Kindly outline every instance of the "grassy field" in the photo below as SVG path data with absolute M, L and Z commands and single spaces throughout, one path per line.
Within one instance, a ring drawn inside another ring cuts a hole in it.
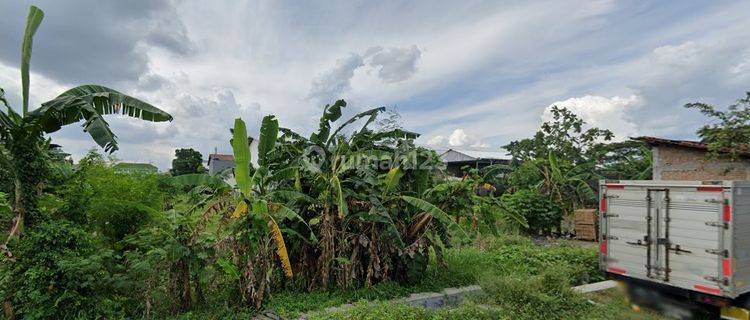
M 536 275 L 548 269 L 563 266 L 569 270 L 570 282 L 575 285 L 603 279 L 597 269 L 597 255 L 595 250 L 578 246 L 565 242 L 544 246 L 534 245 L 528 238 L 512 236 L 475 241 L 474 245 L 445 250 L 445 265 L 431 265 L 425 275 L 419 282 L 409 286 L 399 285 L 395 283 L 382 283 L 372 287 L 349 291 L 318 292 L 304 293 L 290 291 L 275 293 L 270 300 L 268 307 L 281 315 L 293 317 L 302 313 L 359 301 L 377 301 L 388 300 L 419 292 L 440 291 L 445 288 L 477 284 L 485 277 Z
M 385 319 L 614 319 L 637 320 L 656 320 L 667 319 L 648 310 L 634 311 L 626 301 L 624 295 L 617 289 L 612 289 L 594 294 L 579 295 L 567 293 L 553 297 L 548 295 L 540 296 L 531 295 L 532 299 L 542 299 L 534 301 L 528 301 L 524 304 L 516 304 L 517 300 L 492 303 L 489 296 L 465 303 L 460 306 L 433 311 L 421 308 L 385 302 L 361 302 L 346 311 L 314 313 L 309 319 L 364 319 L 368 320 Z M 551 304 L 558 305 L 551 308 Z
M 445 265 L 432 264 L 419 282 L 407 286 L 389 282 L 362 289 L 343 291 L 316 292 L 282 291 L 274 292 L 266 308 L 286 318 L 296 318 L 305 313 L 316 319 L 553 319 L 612 319 L 614 314 L 619 319 L 662 319 L 651 312 L 634 312 L 621 293 L 614 289 L 602 293 L 582 295 L 571 291 L 571 286 L 604 280 L 598 269 L 596 249 L 573 242 L 561 240 L 536 244 L 526 237 L 514 236 L 506 236 L 476 240 L 473 245 L 454 248 L 445 251 Z M 435 311 L 392 303 L 387 301 L 418 292 L 439 291 L 445 288 L 463 286 L 478 283 L 486 293 L 459 306 Z M 214 309 L 183 314 L 179 319 L 251 318 L 251 314 L 238 314 L 236 309 Z M 335 312 L 325 312 L 324 309 L 354 302 L 353 308 Z

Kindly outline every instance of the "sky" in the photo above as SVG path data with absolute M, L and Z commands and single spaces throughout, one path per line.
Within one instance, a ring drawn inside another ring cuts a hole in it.
M 343 97 L 348 103 L 344 116 L 382 105 L 397 111 L 404 128 L 421 133 L 418 143 L 438 148 L 498 150 L 509 142 L 531 136 L 548 117 L 552 105 L 569 108 L 593 126 L 612 130 L 620 140 L 642 135 L 681 139 L 696 139 L 695 131 L 709 120 L 683 104 L 698 101 L 725 107 L 750 91 L 750 1 L 472 1 L 186 1 L 42 0 L 33 2 L 47 14 L 35 37 L 31 68 L 31 109 L 74 86 L 93 83 L 108 86 L 156 105 L 174 116 L 174 122 L 153 124 L 117 115 L 108 118 L 121 146 L 115 157 L 123 161 L 152 163 L 165 170 L 170 168 L 175 149 L 191 147 L 203 153 L 231 153 L 229 128 L 235 118 L 242 117 L 256 136 L 262 116 L 276 114 L 282 125 L 307 135 L 315 128 L 324 105 Z M 13 106 L 20 108 L 20 47 L 29 1 L 0 0 L 0 82 Z M 76 159 L 96 145 L 80 125 L 71 125 L 49 136 Z

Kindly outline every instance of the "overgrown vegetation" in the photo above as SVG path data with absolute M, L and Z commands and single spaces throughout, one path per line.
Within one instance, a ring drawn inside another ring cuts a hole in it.
M 488 294 L 484 298 L 454 309 L 430 311 L 386 303 L 362 303 L 347 311 L 317 315 L 336 318 L 486 318 L 490 319 L 607 318 L 622 307 L 609 304 L 592 305 L 585 297 L 571 292 L 569 286 L 601 280 L 596 251 L 562 243 L 534 244 L 527 236 L 564 234 L 560 222 L 578 208 L 594 205 L 597 179 L 649 179 L 651 170 L 651 153 L 641 142 L 614 142 L 611 131 L 591 127 L 566 108 L 552 108 L 552 117 L 533 137 L 508 144 L 513 162 L 465 170 L 463 177 L 446 177 L 436 152 L 414 144 L 419 135 L 401 128 L 398 115 L 377 107 L 343 119 L 347 104 L 342 99 L 324 107 L 315 131 L 307 137 L 281 126 L 274 115 L 263 117 L 258 135 L 258 159 L 251 159 L 250 140 L 245 121 L 237 118 L 227 136 L 236 160 L 236 168 L 215 176 L 205 174 L 200 153 L 192 149 L 177 149 L 170 174 L 116 170 L 112 161 L 94 149 L 75 165 L 44 135 L 83 120 L 83 128 L 107 154 L 117 150 L 117 140 L 103 116 L 114 113 L 152 122 L 173 120 L 169 114 L 145 102 L 99 85 L 84 85 L 69 90 L 29 111 L 29 67 L 33 35 L 43 19 L 41 10 L 31 6 L 22 47 L 22 112 L 11 108 L 0 88 L 0 189 L 0 225 L 7 231 L 1 238 L 0 291 L 6 318 L 188 318 L 250 317 L 267 307 L 288 316 L 350 302 L 391 299 L 412 293 L 480 283 Z M 703 104 L 689 105 L 723 121 L 698 132 L 718 151 L 736 147 L 728 143 L 744 137 L 748 97 L 725 113 Z
M 302 314 L 359 301 L 384 301 L 419 292 L 434 292 L 450 287 L 458 287 L 483 282 L 488 273 L 500 276 L 531 276 L 538 275 L 549 269 L 565 266 L 570 272 L 570 282 L 574 285 L 602 280 L 601 275 L 598 270 L 598 257 L 594 249 L 583 248 L 564 241 L 543 246 L 535 245 L 530 239 L 520 236 L 488 236 L 470 245 L 455 247 L 446 250 L 444 264 L 440 264 L 433 260 L 422 278 L 414 283 L 399 283 L 391 281 L 382 282 L 373 286 L 348 290 L 343 288 L 306 292 L 289 288 L 272 294 L 266 307 L 287 318 L 295 318 Z M 181 316 L 180 318 L 204 318 L 208 315 L 236 314 L 238 310 L 224 307 L 198 310 Z M 240 313 L 240 318 L 251 313 Z
M 571 286 L 588 281 L 598 281 L 600 276 L 596 270 L 597 259 L 595 250 L 571 246 L 564 242 L 543 247 L 533 245 L 528 239 L 520 237 L 502 237 L 490 239 L 473 247 L 451 249 L 460 259 L 450 260 L 449 267 L 453 271 L 469 269 L 484 290 L 484 295 L 478 296 L 461 305 L 434 311 L 389 302 L 368 300 L 355 303 L 353 307 L 332 311 L 321 311 L 311 312 L 311 319 L 521 319 L 612 319 L 615 315 L 619 319 L 661 319 L 650 313 L 633 313 L 622 297 L 610 300 L 573 293 Z
M 555 267 L 539 275 L 531 276 L 526 275 L 514 276 L 486 276 L 481 284 L 485 294 L 461 305 L 437 310 L 431 310 L 390 302 L 360 302 L 349 308 L 336 311 L 312 313 L 311 319 L 516 319 L 666 319 L 651 312 L 634 313 L 622 295 L 615 293 L 606 293 L 616 298 L 611 299 L 579 294 L 572 291 L 566 278 L 567 269 Z
M 558 233 L 563 233 L 561 226 L 562 219 L 567 216 L 571 216 L 575 209 L 596 206 L 596 188 L 600 179 L 649 179 L 651 175 L 651 153 L 646 145 L 637 141 L 617 142 L 609 143 L 615 137 L 611 131 L 594 127 L 588 127 L 585 121 L 565 108 L 555 107 L 551 109 L 552 120 L 544 122 L 533 137 L 512 142 L 505 147 L 512 156 L 510 173 L 506 177 L 503 188 L 508 191 L 503 197 L 507 207 L 528 219 L 531 234 L 551 234 L 553 226 Z

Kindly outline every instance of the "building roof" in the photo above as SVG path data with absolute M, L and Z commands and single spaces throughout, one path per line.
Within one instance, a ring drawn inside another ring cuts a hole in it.
M 210 154 L 209 157 L 209 159 L 213 159 L 225 161 L 234 161 L 235 159 L 234 155 L 230 154 Z
M 642 141 L 652 146 L 664 145 L 668 145 L 681 147 L 694 149 L 699 150 L 708 151 L 709 148 L 707 143 L 702 142 L 698 141 L 684 140 L 679 140 L 659 138 L 647 136 L 632 138 L 634 140 Z M 750 157 L 750 152 L 741 150 L 735 154 L 737 154 L 743 157 Z M 719 151 L 722 153 L 729 153 L 733 150 L 728 149 L 724 149 Z
M 212 160 L 227 161 L 235 161 L 235 159 L 234 155 L 230 154 L 221 154 L 216 153 L 212 154 L 209 154 L 208 160 L 207 164 L 210 166 Z
M 642 137 L 631 138 L 634 140 L 642 141 L 650 145 L 669 145 L 704 150 L 708 150 L 708 144 L 698 141 L 683 140 L 679 140 L 660 138 L 648 136 L 640 136 Z
M 458 162 L 467 161 L 490 160 L 508 161 L 510 158 L 506 152 L 502 151 L 471 150 L 448 149 L 448 150 L 440 154 L 441 159 L 445 162 Z

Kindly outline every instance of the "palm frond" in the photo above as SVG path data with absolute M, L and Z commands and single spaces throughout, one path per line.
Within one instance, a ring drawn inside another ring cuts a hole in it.
M 368 119 L 363 127 L 364 130 L 370 123 L 374 121 L 379 113 L 384 111 L 386 109 L 383 107 L 377 107 L 379 108 L 374 108 L 360 113 L 352 117 L 348 120 L 339 126 L 330 136 L 326 144 L 330 144 L 332 140 L 342 129 L 351 124 L 364 117 L 368 117 Z
M 324 112 L 320 119 L 319 124 L 319 130 L 311 135 L 310 139 L 313 143 L 322 144 L 326 143 L 329 140 L 331 124 L 340 118 L 342 114 L 341 109 L 347 106 L 345 100 L 338 100 L 332 105 L 325 105 Z
M 232 219 L 236 219 L 241 217 L 248 213 L 248 207 L 247 203 L 243 200 L 236 205 L 236 206 L 234 211 L 231 216 Z
M 403 175 L 403 173 L 399 167 L 394 167 L 389 170 L 389 172 L 384 175 L 384 184 L 383 195 L 385 195 L 390 192 L 391 192 L 394 187 L 398 184 L 400 179 Z
M 263 118 L 260 131 L 260 137 L 258 147 L 258 164 L 265 167 L 268 163 L 268 154 L 274 149 L 278 136 L 279 128 L 279 124 L 277 119 L 272 115 L 268 115 Z
M 90 134 L 95 141 L 108 152 L 113 152 L 118 149 L 116 136 L 111 130 L 108 123 L 104 120 L 103 115 L 118 114 L 153 122 L 171 121 L 173 119 L 171 115 L 145 102 L 112 89 L 96 85 L 85 85 L 70 89 L 54 99 L 44 103 L 40 108 L 29 112 L 26 116 L 34 123 L 40 126 L 44 132 L 49 133 L 56 132 L 63 126 L 85 120 L 84 131 Z
M 339 218 L 344 218 L 348 213 L 348 207 L 346 202 L 344 193 L 338 176 L 334 175 L 331 180 L 332 185 L 336 194 L 337 203 L 338 211 Z
M 251 192 L 251 181 L 249 173 L 250 167 L 250 156 L 249 141 L 245 122 L 241 119 L 237 118 L 234 123 L 233 136 L 231 142 L 236 163 L 234 171 L 238 189 L 246 196 L 249 196 Z
M 25 29 L 22 46 L 21 61 L 22 94 L 22 108 L 24 117 L 27 114 L 28 108 L 30 81 L 30 63 L 32 52 L 33 42 L 33 38 L 44 17 L 44 12 L 35 6 L 30 6 Z
M 283 236 L 279 227 L 275 220 L 270 216 L 268 216 L 268 226 L 272 235 L 272 237 L 276 245 L 277 253 L 278 256 L 282 265 L 282 267 L 287 278 L 293 278 L 293 272 L 290 260 L 288 254 Z
M 456 232 L 465 237 L 467 236 L 466 232 L 446 213 L 442 210 L 436 206 L 425 200 L 409 196 L 402 195 L 400 198 L 409 204 L 419 209 L 420 210 L 429 214 L 439 221 L 448 228 Z

